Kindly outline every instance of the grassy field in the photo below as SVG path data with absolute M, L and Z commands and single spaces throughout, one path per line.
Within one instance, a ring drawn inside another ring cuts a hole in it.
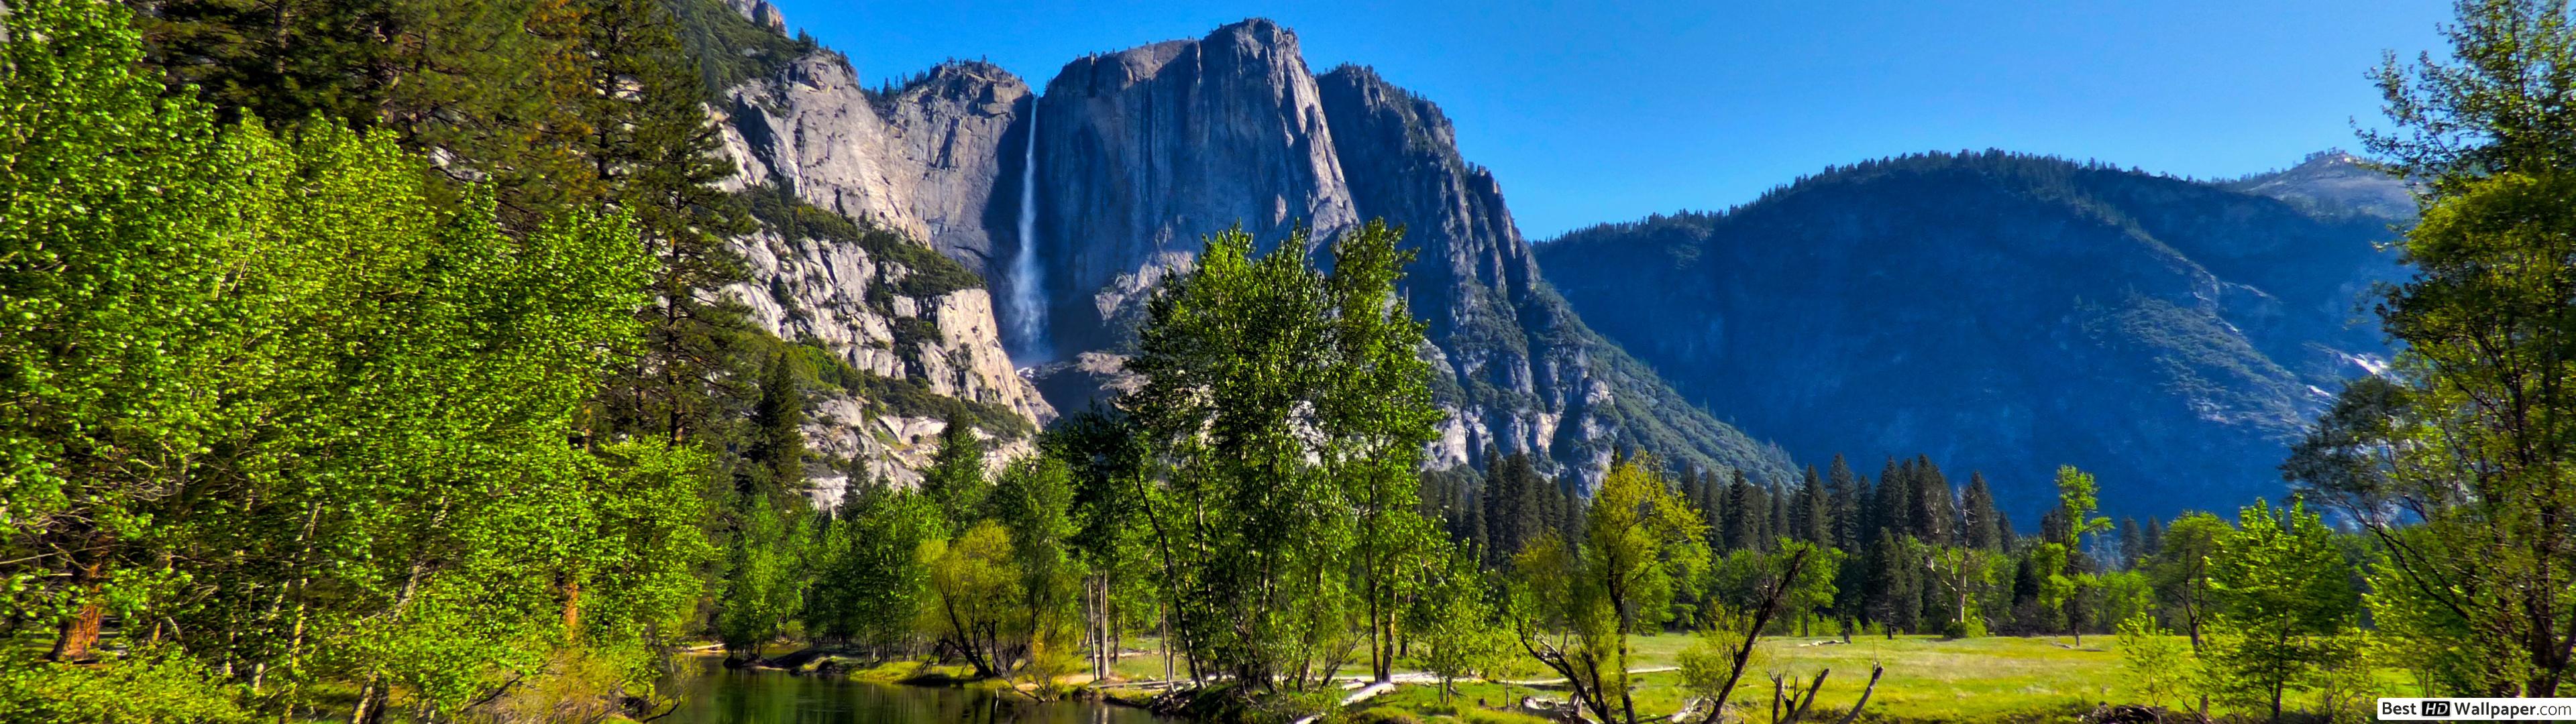
M 2110 636 L 2086 637 L 2080 650 L 2063 638 L 1995 637 L 1949 640 L 1925 636 L 1856 637 L 1851 644 L 1815 645 L 1826 638 L 1766 638 L 1756 659 L 1760 668 L 1747 674 L 1734 697 L 1737 705 L 1760 708 L 1751 721 L 1767 721 L 1771 691 L 1770 672 L 1785 672 L 1804 682 L 1822 668 L 1831 672 L 1814 710 L 1848 710 L 1867 683 L 1873 662 L 1887 669 L 1868 703 L 1866 720 L 1924 722 L 2049 721 L 2085 711 L 2100 703 L 2134 703 L 2139 701 Z M 1480 682 L 1459 684 L 1459 698 L 1443 705 L 1432 686 L 1403 686 L 1353 709 L 1385 707 L 1427 713 L 1474 709 L 1479 703 L 1499 710 L 1529 694 L 1562 699 L 1563 689 Z M 1678 672 L 1643 673 L 1634 696 L 1640 717 L 1673 713 L 1685 699 Z M 1671 667 L 1694 639 L 1681 634 L 1632 638 L 1636 669 Z M 1160 679 L 1163 665 L 1160 654 L 1123 657 L 1116 670 L 1130 680 Z M 1515 681 L 1533 681 L 1555 677 L 1532 663 Z M 1152 641 L 1141 641 L 1137 648 L 1152 649 Z M 1346 674 L 1360 674 L 1357 666 L 1344 669 Z

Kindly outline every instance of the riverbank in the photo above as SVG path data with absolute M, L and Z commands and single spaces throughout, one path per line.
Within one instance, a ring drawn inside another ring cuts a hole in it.
M 2100 704 L 2138 702 L 2110 637 L 2087 638 L 2080 649 L 2054 637 L 1994 637 L 1948 640 L 1928 636 L 1858 637 L 1850 643 L 1819 637 L 1766 638 L 1759 650 L 1758 666 L 1736 694 L 1738 704 L 1768 706 L 1768 671 L 1788 672 L 1805 678 L 1824 668 L 1833 671 L 1817 699 L 1816 710 L 1847 709 L 1858 699 L 1872 664 L 1884 666 L 1887 672 L 1870 699 L 1867 714 L 1873 721 L 2045 720 L 2084 712 Z M 1365 687 L 1353 677 L 1300 703 L 1329 708 L 1334 716 L 1356 721 L 1543 722 L 1514 710 L 1525 696 L 1561 700 L 1565 692 L 1553 674 L 1530 664 L 1525 669 L 1506 672 L 1495 681 L 1460 681 L 1446 702 L 1429 676 L 1403 673 L 1391 687 Z M 1092 682 L 1084 675 L 1056 681 L 1074 696 L 1121 708 L 1149 706 L 1169 689 L 1162 684 L 1165 665 L 1155 641 L 1135 639 L 1115 664 L 1110 682 Z M 1685 697 L 1676 664 L 1693 639 L 1683 635 L 1648 635 L 1631 639 L 1638 685 L 1633 695 L 1642 716 L 1667 716 L 1682 707 Z M 916 661 L 874 662 L 827 656 L 838 665 L 823 676 L 880 685 L 935 684 L 939 688 L 994 691 L 1031 686 L 991 680 L 972 681 L 968 668 Z M 1363 699 L 1348 698 L 1370 688 L 1378 689 Z M 816 678 L 811 663 L 802 678 Z

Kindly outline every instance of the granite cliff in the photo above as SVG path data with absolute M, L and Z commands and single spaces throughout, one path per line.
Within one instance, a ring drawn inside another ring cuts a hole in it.
M 1784 456 L 1688 404 L 1645 368 L 1596 335 L 1542 283 L 1528 245 L 1518 234 L 1492 175 L 1460 159 L 1449 123 L 1435 106 L 1356 66 L 1316 75 L 1305 65 L 1294 32 L 1262 19 L 1221 27 L 1201 40 L 1168 42 L 1079 59 L 1065 66 L 1038 101 L 1036 254 L 1048 307 L 1046 353 L 1057 360 L 1120 350 L 1140 315 L 1143 295 L 1160 275 L 1189 261 L 1203 235 L 1239 224 L 1265 242 L 1277 242 L 1302 225 L 1317 247 L 1365 219 L 1381 218 L 1408 228 L 1407 243 L 1419 253 L 1403 291 L 1429 323 L 1440 399 L 1451 415 L 1431 453 L 1436 465 L 1479 464 L 1487 451 L 1529 452 L 1589 479 L 1620 449 L 1645 450 L 1690 465 L 1742 467 L 1764 479 L 1785 480 L 1790 469 Z M 1092 375 L 1075 385 L 1051 385 L 1058 405 L 1079 404 Z

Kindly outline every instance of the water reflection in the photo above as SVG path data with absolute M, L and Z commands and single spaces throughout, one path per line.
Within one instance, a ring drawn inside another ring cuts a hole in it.
M 984 690 L 914 687 L 850 681 L 839 677 L 796 676 L 774 671 L 739 671 L 724 669 L 717 657 L 692 657 L 682 662 L 682 672 L 666 683 L 668 691 L 684 698 L 678 710 L 653 724 L 1171 724 L 1175 722 L 1135 709 L 1085 701 L 1039 703 Z

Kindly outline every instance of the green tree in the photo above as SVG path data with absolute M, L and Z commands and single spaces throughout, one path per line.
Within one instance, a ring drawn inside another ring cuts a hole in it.
M 2081 603 L 2080 590 L 2097 584 L 2098 580 L 2086 573 L 2082 564 L 2083 536 L 2110 530 L 2111 520 L 2093 515 L 2098 506 L 2099 487 L 2094 477 L 2071 466 L 2060 466 L 2055 480 L 2059 496 L 2058 514 L 2065 521 L 2061 539 L 2052 542 L 2063 548 L 2062 565 L 2049 572 L 2050 577 L 2045 586 L 2050 607 L 2060 610 L 2077 645 L 2081 645 L 2082 628 L 2089 622 L 2088 611 Z
M 929 589 L 934 599 L 925 616 L 946 647 L 965 659 L 980 678 L 1009 675 L 1022 648 L 1013 645 L 1019 633 L 1030 627 L 1022 574 L 1014 564 L 1011 536 L 1001 524 L 988 520 L 974 524 L 966 533 L 952 541 L 935 541 L 929 544 Z
M 1484 573 L 1469 549 L 1451 547 L 1442 569 L 1424 587 L 1408 626 L 1416 633 L 1422 666 L 1440 679 L 1440 698 L 1445 704 L 1453 696 L 1455 680 L 1495 671 L 1500 659 L 1510 655 L 1508 641 Z
M 729 660 L 753 660 L 761 657 L 760 648 L 784 635 L 788 623 L 803 612 L 802 527 L 799 515 L 783 510 L 768 496 L 755 492 L 737 495 L 736 512 L 740 521 L 730 550 L 723 593 L 719 599 L 715 622 L 716 633 L 726 648 Z
M 2268 706 L 2272 720 L 2280 719 L 2284 692 L 2303 683 L 2316 671 L 2351 665 L 2355 654 L 2343 636 L 2353 625 L 2359 602 L 2350 584 L 2349 568 L 2320 518 L 2299 504 L 2276 512 L 2265 502 L 2241 511 L 2239 526 L 2220 544 L 2220 553 L 2210 560 L 2210 591 L 2213 605 L 2212 644 L 2205 658 L 2214 675 L 2217 698 L 2235 705 Z
M 986 500 L 992 492 L 985 459 L 985 443 L 974 430 L 970 419 L 959 417 L 948 421 L 940 434 L 939 443 L 929 467 L 922 471 L 921 491 L 936 505 L 946 521 L 952 535 L 960 535 L 985 515 Z
M 2446 59 L 2428 53 L 2407 64 L 2391 56 L 2375 74 L 2392 130 L 2364 133 L 2365 146 L 2427 190 L 2420 221 L 2406 236 L 2403 261 L 2416 272 L 2406 284 L 2388 290 L 2379 310 L 2387 334 L 2404 345 L 2395 367 L 2408 390 L 2387 440 L 2352 440 L 2347 461 L 2382 447 L 2400 452 L 2384 482 L 2363 475 L 2339 502 L 2356 509 L 2390 553 L 2388 582 L 2403 582 L 2408 592 L 2373 601 L 2440 617 L 2409 628 L 2421 649 L 2465 649 L 2479 663 L 2467 692 L 2495 696 L 2558 696 L 2576 653 L 2576 529 L 2576 487 L 2566 411 L 2576 410 L 2576 388 L 2566 384 L 2576 366 L 2576 275 L 2576 216 L 2563 201 L 2576 186 L 2576 99 L 2576 24 L 2560 0 L 2464 0 L 2444 34 L 2450 42 Z M 2404 533 L 2374 510 L 2383 501 L 2420 518 L 2421 533 Z
M 1071 513 L 1076 490 L 1070 469 L 1062 460 L 1040 456 L 1016 462 L 1003 475 L 992 496 L 995 517 L 1010 535 L 1014 568 L 1019 572 L 1026 628 L 1012 633 L 1012 643 L 1026 651 L 1026 660 L 1041 674 L 1034 683 L 1048 684 L 1054 660 L 1067 660 L 1080 644 L 1075 632 L 1079 589 L 1088 574 L 1070 544 L 1078 531 Z
M 1515 630 L 1524 651 L 1568 679 L 1574 698 L 1602 720 L 1637 721 L 1632 694 L 1629 634 L 1660 626 L 1669 616 L 1674 593 L 1694 584 L 1686 576 L 1709 568 L 1702 517 L 1687 504 L 1651 460 L 1632 458 L 1616 462 L 1594 495 L 1581 541 L 1572 547 L 1547 537 L 1531 543 L 1516 557 L 1515 566 L 1521 585 L 1517 592 Z M 1775 611 L 1776 600 L 1762 607 L 1755 628 Z M 1777 580 L 1794 578 L 1798 565 L 1793 562 Z
M 2000 526 L 2003 522 L 2001 513 L 1996 509 L 1992 493 L 1981 472 L 1975 472 L 1962 495 L 1961 510 L 1962 544 L 1976 549 L 1992 551 L 2002 549 L 2007 541 Z
M 1198 673 L 1227 673 L 1250 686 L 1308 688 L 1329 679 L 1332 653 L 1350 644 L 1346 620 L 1361 620 L 1380 672 L 1392 657 L 1399 603 L 1421 568 L 1408 559 L 1431 527 L 1419 518 L 1414 469 L 1441 413 L 1429 402 L 1428 368 L 1418 356 L 1422 330 L 1393 289 L 1411 252 L 1399 251 L 1400 231 L 1372 222 L 1335 240 L 1329 275 L 1310 264 L 1306 238 L 1292 237 L 1268 254 L 1255 254 L 1253 239 L 1238 230 L 1210 236 L 1194 270 L 1168 281 L 1151 301 L 1137 356 L 1126 363 L 1143 384 L 1118 402 L 1157 457 L 1148 465 L 1155 482 L 1143 495 L 1158 554 L 1164 561 L 1176 637 Z
M 1152 606 L 1152 567 L 1144 551 L 1143 504 L 1138 494 L 1145 480 L 1146 453 L 1132 428 L 1111 412 L 1089 410 L 1062 417 L 1040 440 L 1042 454 L 1069 464 L 1074 487 L 1071 513 L 1076 527 L 1068 542 L 1087 576 L 1083 583 L 1083 594 L 1095 678 L 1108 679 L 1120 645 L 1120 612 L 1146 610 Z
M 743 476 L 752 483 L 743 489 L 760 491 L 782 503 L 802 499 L 807 453 L 803 436 L 804 404 L 794 361 L 786 354 L 772 356 L 762 373 L 758 402 L 752 411 L 753 435 L 745 455 L 748 469 Z
M 2173 641 L 2171 632 L 2163 628 L 2149 612 L 2139 612 L 2124 620 L 2119 627 L 2117 648 L 2121 655 L 2123 669 L 2128 673 L 2130 680 L 2149 706 L 2163 707 L 2167 700 L 2179 698 L 2184 684 L 2191 679 L 2193 662 L 2186 648 Z
M 947 535 L 947 523 L 928 496 L 913 490 L 890 490 L 867 497 L 859 510 L 846 513 L 851 521 L 850 547 L 836 571 L 840 591 L 849 597 L 839 626 L 883 655 L 912 642 L 919 613 L 928 608 L 931 554 Z
M 2223 520 L 2206 512 L 2192 512 L 2178 518 L 2165 530 L 2159 552 L 2147 563 L 2147 571 L 2158 595 L 2184 626 L 2194 651 L 2202 648 L 2202 627 L 2211 614 L 2209 560 L 2219 554 L 2233 528 Z

